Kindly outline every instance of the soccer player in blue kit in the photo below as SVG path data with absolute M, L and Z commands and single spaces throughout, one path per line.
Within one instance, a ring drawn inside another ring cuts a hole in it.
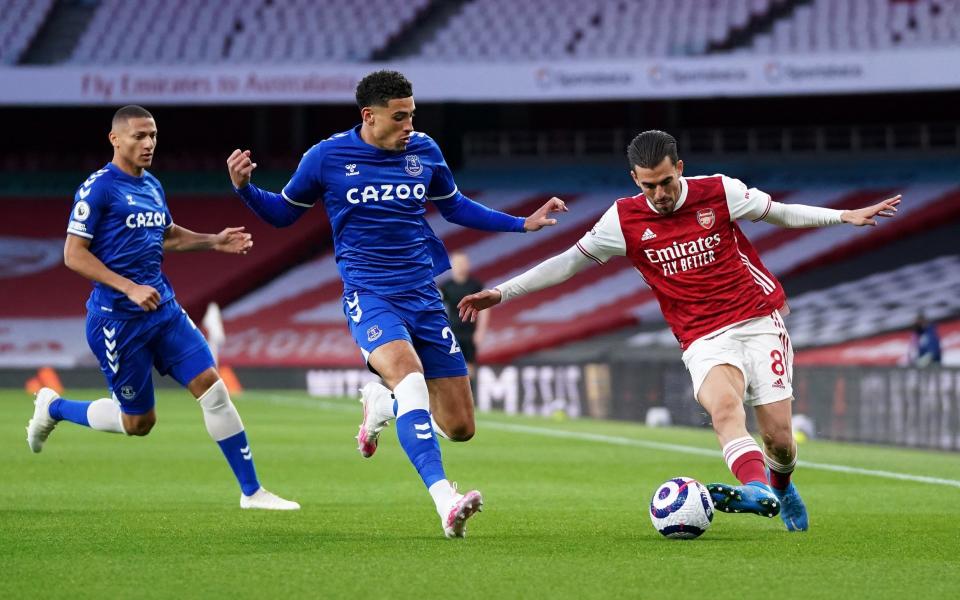
M 151 114 L 141 107 L 129 105 L 116 111 L 108 138 L 114 147 L 113 161 L 91 175 L 77 190 L 67 230 L 64 258 L 67 267 L 95 283 L 87 305 L 86 338 L 99 363 L 113 397 L 88 402 L 64 399 L 47 387 L 36 394 L 34 414 L 27 427 L 27 441 L 32 451 L 39 452 L 58 423 L 65 420 L 100 431 L 146 436 L 156 423 L 152 368 L 171 376 L 191 392 L 201 406 L 207 431 L 220 447 L 241 487 L 240 507 L 246 509 L 297 510 L 300 504 L 279 497 L 260 486 L 243 424 L 218 373 L 207 342 L 175 298 L 172 286 L 160 270 L 164 251 L 212 250 L 243 255 L 252 247 L 252 237 L 241 228 L 227 228 L 218 234 L 198 234 L 173 223 L 160 182 L 144 168 L 151 166 L 157 141 L 157 127 Z
M 465 361 L 452 331 L 434 277 L 451 267 L 444 247 L 425 220 L 426 202 L 431 200 L 449 222 L 478 229 L 507 232 L 535 231 L 557 222 L 548 213 L 567 210 L 563 202 L 554 197 L 527 219 L 488 209 L 460 193 L 436 141 L 412 128 L 415 108 L 411 83 L 397 71 L 377 71 L 361 79 L 355 92 L 363 123 L 314 145 L 304 155 L 296 172 L 280 194 L 262 190 L 249 182 L 255 166 L 249 151 L 234 150 L 227 162 L 232 183 L 245 203 L 262 219 L 278 227 L 290 225 L 320 201 L 331 221 L 336 262 L 344 285 L 342 302 L 347 324 L 368 365 L 387 385 L 369 384 L 362 389 L 363 417 L 357 437 L 361 454 L 367 458 L 375 452 L 380 431 L 395 418 L 399 441 L 431 494 L 446 537 L 464 537 L 467 519 L 482 508 L 482 496 L 476 489 L 461 495 L 446 477 L 435 433 L 456 441 L 468 441 L 474 434 L 473 400 Z

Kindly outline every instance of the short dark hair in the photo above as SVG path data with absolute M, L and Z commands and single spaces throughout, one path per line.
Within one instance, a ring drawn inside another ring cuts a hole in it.
M 117 110 L 114 115 L 112 121 L 113 126 L 133 118 L 153 118 L 153 115 L 143 107 L 136 105 L 127 105 Z
M 386 106 L 390 100 L 394 99 L 411 97 L 413 93 L 412 84 L 404 75 L 396 71 L 386 70 L 381 70 L 370 73 L 358 83 L 356 90 L 356 100 L 359 108 L 374 106 Z
M 627 148 L 627 153 L 631 169 L 636 166 L 643 168 L 653 168 L 660 164 L 665 157 L 670 157 L 672 164 L 676 165 L 679 159 L 677 151 L 677 140 L 671 135 L 661 130 L 648 130 L 637 135 L 630 143 Z

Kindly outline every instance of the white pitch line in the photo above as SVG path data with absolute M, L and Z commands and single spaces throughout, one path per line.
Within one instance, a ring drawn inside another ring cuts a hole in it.
M 486 428 L 503 431 L 566 439 L 571 439 L 681 453 L 716 458 L 720 457 L 720 452 L 699 447 L 634 439 L 625 437 L 562 430 L 526 425 L 497 422 L 481 419 L 477 424 Z M 798 466 L 809 469 L 836 472 L 960 488 L 960 480 L 939 478 L 825 463 L 810 462 L 800 460 Z M 256 394 L 265 400 L 273 403 L 311 408 L 356 412 L 356 407 L 348 404 L 317 400 L 304 400 L 300 398 L 276 394 Z

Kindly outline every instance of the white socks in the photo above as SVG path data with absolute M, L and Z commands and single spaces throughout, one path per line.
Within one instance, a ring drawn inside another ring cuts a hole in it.
M 87 417 L 90 428 L 96 430 L 117 433 L 126 433 L 122 423 L 122 419 L 120 407 L 118 402 L 111 398 L 101 398 L 90 403 L 87 409 Z
M 446 511 L 448 511 L 456 495 L 456 491 L 447 479 L 443 479 L 430 486 L 428 490 L 435 503 L 436 509 L 438 513 L 441 517 L 446 517 Z
M 781 463 L 772 458 L 764 451 L 764 460 L 767 467 L 774 472 L 784 474 L 788 474 L 793 472 L 797 464 L 798 456 L 796 445 L 795 444 L 792 458 L 790 462 L 786 464 Z
M 378 416 L 382 420 L 391 420 L 401 415 L 400 414 L 394 415 L 393 408 L 393 404 L 396 397 L 396 393 L 391 393 L 389 389 L 380 384 L 376 384 L 380 390 L 374 402 L 374 406 Z M 415 373 L 406 376 L 396 388 L 400 388 L 406 381 L 408 383 L 401 392 L 401 394 L 408 393 L 415 387 L 421 390 L 426 387 L 426 382 L 422 374 Z M 446 439 L 450 439 L 436 421 L 431 414 L 431 424 L 433 429 L 437 434 Z M 423 388 L 420 388 L 419 381 L 415 385 L 407 380 L 414 375 L 418 375 L 420 379 L 423 379 Z M 426 396 L 427 404 L 426 409 L 429 413 L 429 391 Z M 399 414 L 401 410 L 399 400 L 397 400 L 397 410 Z M 414 409 L 407 407 L 403 412 L 407 412 Z
M 203 411 L 205 424 L 209 434 L 216 441 L 224 440 L 241 432 L 244 428 L 239 415 L 230 398 L 227 388 L 222 380 L 218 380 L 197 400 Z
M 397 419 L 405 414 L 414 410 L 426 410 L 429 414 L 429 394 L 425 378 L 422 373 L 410 373 L 399 382 L 394 389 L 393 393 L 397 401 Z

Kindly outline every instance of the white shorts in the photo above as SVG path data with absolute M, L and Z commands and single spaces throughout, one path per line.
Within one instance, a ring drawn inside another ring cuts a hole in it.
M 693 342 L 681 356 L 692 378 L 695 399 L 710 369 L 717 365 L 728 364 L 735 366 L 742 372 L 745 383 L 745 404 L 752 406 L 761 405 L 792 398 L 792 369 L 793 351 L 787 331 L 779 312 L 775 311 L 770 315 L 742 322 L 717 333 L 708 335 Z

